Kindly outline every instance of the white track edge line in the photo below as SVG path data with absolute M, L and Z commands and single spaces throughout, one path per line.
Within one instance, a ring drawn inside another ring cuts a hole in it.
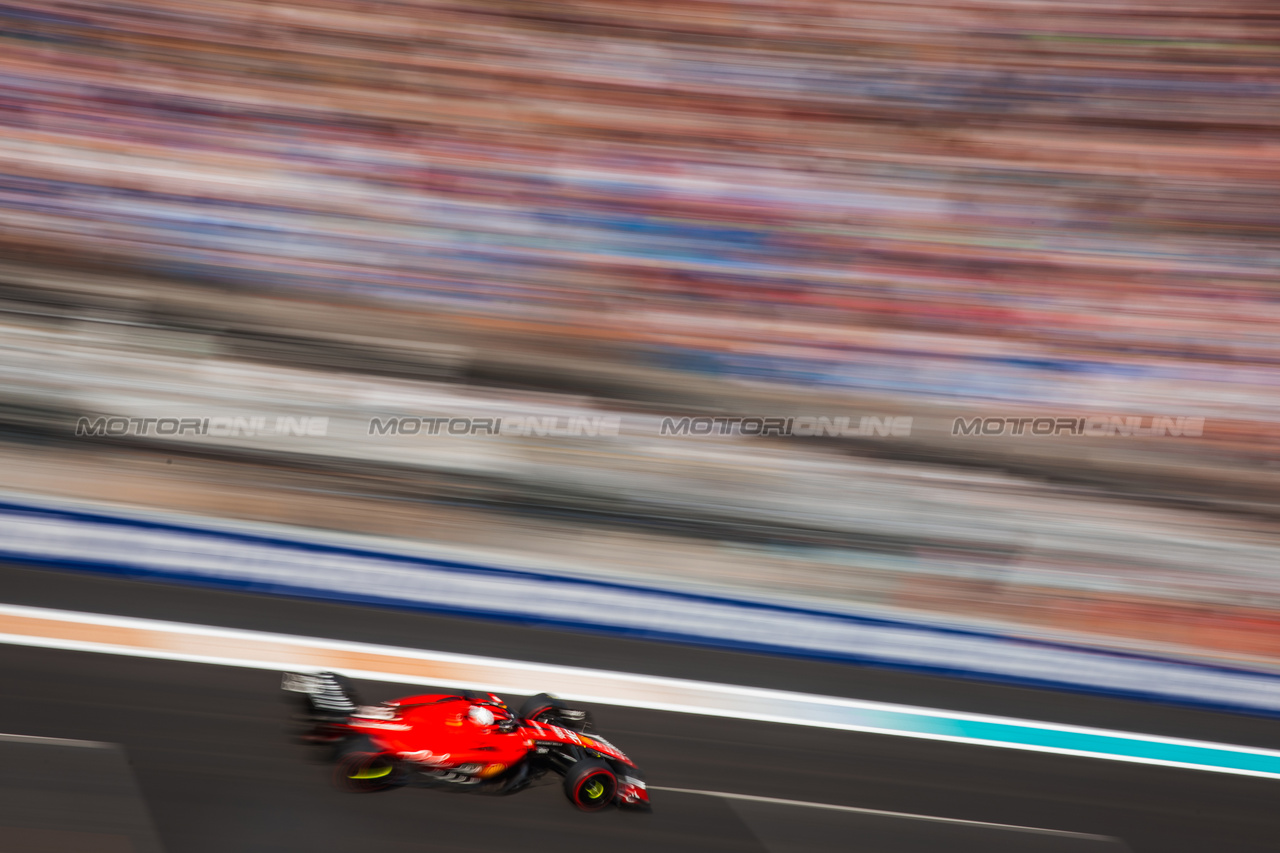
M 851 724 L 835 723 L 809 719 L 666 703 L 569 693 L 563 696 L 569 700 L 650 710 L 873 734 L 1057 755 L 1099 759 L 1119 762 L 1280 780 L 1280 773 L 1059 748 Z M 179 652 L 146 650 L 100 643 L 0 634 L 0 643 L 194 663 L 231 666 L 280 672 L 286 668 L 305 671 L 319 671 L 315 664 L 263 661 Z M 375 671 L 337 667 L 333 669 L 351 677 L 385 682 L 430 686 L 441 686 L 524 695 L 525 688 L 498 684 L 421 677 Z M 1209 744 L 1218 748 L 1235 749 L 1231 745 Z
M 1109 841 L 1121 841 L 1114 837 L 1073 831 L 952 818 L 833 804 L 821 803 L 727 792 L 711 791 L 650 785 L 649 790 L 719 797 L 729 799 L 848 812 L 862 814 L 971 826 Z
M 0 604 L 0 614 L 155 631 L 169 631 L 191 635 L 274 642 L 297 647 L 308 646 L 404 658 L 412 660 L 487 666 L 505 666 L 552 675 L 568 675 L 704 691 L 731 695 L 913 715 L 938 719 L 988 723 L 1195 748 L 1220 749 L 1280 759 L 1280 750 L 1022 719 L 822 695 L 608 671 L 554 664 L 544 664 L 447 652 L 441 652 L 241 629 L 224 628 L 150 619 Z M 204 663 L 204 658 L 169 658 Z M 112 649 L 126 648 L 107 644 L 97 644 Z M 608 700 L 591 700 L 607 704 L 619 704 Z M 381 679 L 395 681 L 397 677 Z
M 113 748 L 113 744 L 103 742 L 61 738 L 0 733 L 0 742 L 21 743 L 82 748 L 91 748 L 108 749 Z

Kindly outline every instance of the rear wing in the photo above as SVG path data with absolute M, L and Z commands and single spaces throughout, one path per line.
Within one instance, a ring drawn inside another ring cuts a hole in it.
M 284 691 L 301 694 L 305 697 L 313 715 L 326 718 L 345 718 L 355 713 L 360 705 L 356 692 L 348 679 L 336 673 L 330 672 L 319 673 L 284 673 L 281 686 Z

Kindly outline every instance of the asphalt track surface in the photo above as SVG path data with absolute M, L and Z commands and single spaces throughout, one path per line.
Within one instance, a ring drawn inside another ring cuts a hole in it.
M 130 760 L 138 788 L 167 853 L 242 851 L 416 851 L 457 844 L 473 850 L 629 850 L 916 853 L 940 851 L 1134 851 L 1138 853 L 1274 852 L 1280 845 L 1280 783 L 1276 781 L 886 736 L 602 706 L 593 708 L 600 730 L 637 760 L 654 790 L 654 814 L 578 814 L 554 784 L 501 799 L 410 790 L 360 796 L 339 794 L 329 785 L 327 769 L 290 738 L 277 674 L 267 671 L 4 645 L 0 647 L 0 732 L 121 744 Z M 0 601 L 708 680 L 1280 748 L 1280 721 L 831 664 L 668 645 L 531 627 L 6 566 L 0 568 Z M 718 792 L 1081 833 L 1101 838 L 1010 830 L 661 790 Z M 403 695 L 404 686 L 365 683 L 366 699 Z M 0 780 L 0 799 L 23 782 L 12 774 Z M 0 825 L 0 853 L 9 851 Z

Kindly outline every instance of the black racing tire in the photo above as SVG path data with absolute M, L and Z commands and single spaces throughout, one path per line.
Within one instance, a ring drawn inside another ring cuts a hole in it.
M 368 735 L 354 733 L 347 729 L 345 735 L 334 745 L 333 760 L 339 760 L 351 754 L 360 753 L 377 753 L 383 751 Z
M 577 762 L 566 774 L 564 780 L 564 788 L 567 798 L 581 811 L 598 811 L 612 805 L 617 797 L 618 783 L 616 775 L 612 769 L 606 762 L 592 759 L 585 759 Z
M 517 718 L 540 722 L 554 722 L 550 717 L 559 715 L 554 713 L 564 707 L 564 703 L 558 698 L 546 693 L 540 693 L 527 699 L 521 706 Z
M 588 730 L 592 726 L 591 715 L 587 712 L 573 709 L 557 697 L 546 693 L 541 693 L 527 699 L 522 705 L 517 715 L 518 718 L 557 726 L 579 732 Z
M 334 770 L 333 779 L 336 786 L 342 791 L 352 793 L 374 793 L 393 789 L 401 785 L 400 779 L 401 773 L 393 757 L 385 753 L 356 751 L 344 752 L 338 760 Z

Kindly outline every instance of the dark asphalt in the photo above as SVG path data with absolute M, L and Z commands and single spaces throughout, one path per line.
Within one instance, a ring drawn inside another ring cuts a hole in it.
M 554 785 L 502 799 L 409 790 L 362 796 L 338 794 L 329 787 L 326 770 L 288 738 L 287 713 L 272 672 L 0 645 L 0 732 L 111 742 L 123 745 L 167 853 L 424 850 L 447 844 L 478 850 L 543 849 L 809 851 L 1117 851 L 1127 847 L 1093 840 L 772 805 L 657 791 L 654 814 L 579 814 Z M 1121 839 L 1133 853 L 1259 853 L 1280 847 L 1279 781 L 889 737 L 600 706 L 593 709 L 600 729 L 638 761 L 652 785 L 735 793 L 1077 832 Z M 1267 746 L 1280 746 L 1280 722 L 844 666 L 664 645 L 567 632 L 7 567 L 0 569 L 0 601 L 421 647 L 895 701 Z M 404 686 L 368 684 L 368 699 L 387 698 L 405 692 Z
M 144 798 L 138 790 L 125 753 L 119 746 L 91 742 L 0 736 L 0 850 L 28 853 L 61 853 L 66 850 L 82 850 L 97 853 L 161 853 L 162 848 L 154 831 Z

